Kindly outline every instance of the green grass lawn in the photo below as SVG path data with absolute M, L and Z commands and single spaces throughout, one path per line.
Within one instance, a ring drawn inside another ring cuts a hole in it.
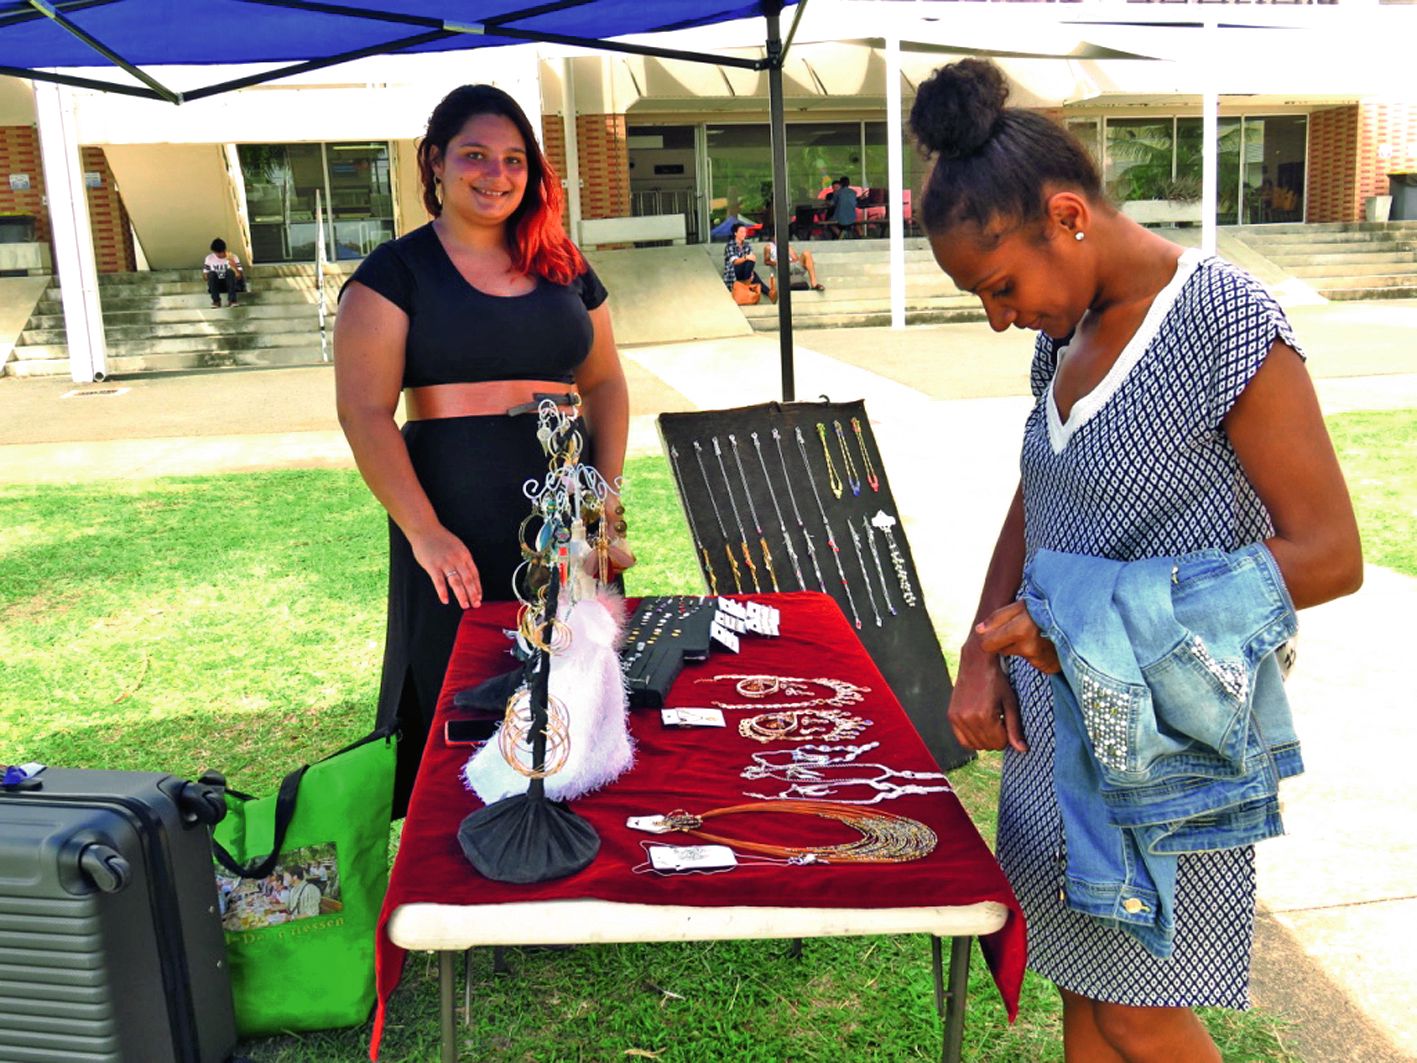
M 372 724 L 383 638 L 386 550 L 384 517 L 353 471 L 300 471 L 57 487 L 0 487 L 0 760 L 166 771 L 189 777 L 215 767 L 243 791 L 268 793 L 291 767 L 339 748 Z M 938 1057 L 939 1024 L 933 1013 L 928 939 L 919 936 L 809 941 L 802 959 L 790 959 L 780 941 L 588 947 L 566 952 L 512 952 L 517 977 L 492 977 L 486 949 L 473 956 L 473 1023 L 463 1058 L 549 1061 L 654 1058 L 665 1060 L 903 1060 Z M 1355 496 L 1369 560 L 1417 576 L 1417 412 L 1345 415 L 1330 421 Z M 641 563 L 628 579 L 632 595 L 703 589 L 664 460 L 643 457 L 629 463 L 627 501 Z M 965 1057 L 989 1062 L 1061 1060 L 1059 1009 L 1050 987 L 1030 975 L 1018 1024 L 1009 1028 L 976 952 Z M 436 986 L 425 956 L 413 956 L 392 1009 L 383 1058 L 391 1063 L 436 1058 Z M 1205 1016 L 1229 1060 L 1290 1060 L 1271 1016 L 1217 1012 Z M 367 1029 L 266 1040 L 246 1046 L 257 1062 L 362 1060 Z M 993 837 L 999 756 L 989 753 L 951 777 L 987 840 Z

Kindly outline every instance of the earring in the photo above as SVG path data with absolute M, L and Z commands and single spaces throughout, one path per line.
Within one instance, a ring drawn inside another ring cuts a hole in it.
M 1080 230 L 1074 233 L 1074 239 L 1077 241 L 1082 241 L 1085 237 L 1085 233 Z

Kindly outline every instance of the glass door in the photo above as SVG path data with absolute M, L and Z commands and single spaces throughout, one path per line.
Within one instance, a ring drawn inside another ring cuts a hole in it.
M 341 143 L 326 145 L 329 185 L 328 195 L 331 257 L 340 260 L 363 258 L 379 244 L 394 237 L 393 202 L 389 165 L 389 152 L 387 143 Z
M 319 189 L 326 207 L 326 240 L 332 259 L 360 258 L 394 234 L 388 144 L 298 144 L 238 145 L 238 152 L 245 184 L 253 257 L 258 262 L 313 262 L 316 244 L 315 193 Z

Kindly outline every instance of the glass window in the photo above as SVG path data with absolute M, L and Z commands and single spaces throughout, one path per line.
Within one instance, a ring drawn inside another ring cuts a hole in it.
M 1106 155 L 1104 169 L 1104 186 L 1109 195 L 1118 203 L 1136 200 L 1166 199 L 1174 173 L 1173 119 L 1169 117 L 1156 119 L 1109 119 L 1106 123 Z
M 708 126 L 706 130 L 711 188 L 710 195 L 711 226 L 716 226 L 732 214 L 758 221 L 766 220 L 772 187 L 770 131 L 767 125 Z M 855 183 L 865 183 L 866 175 L 862 151 L 862 123 L 795 123 L 787 126 L 786 139 L 788 198 L 793 207 L 817 202 L 836 178 L 846 175 Z M 885 181 L 885 143 L 879 145 L 881 181 Z
M 1096 118 L 1073 118 L 1067 120 L 1066 127 L 1083 145 L 1087 149 L 1096 165 L 1101 166 L 1102 159 L 1101 142 L 1101 120 Z

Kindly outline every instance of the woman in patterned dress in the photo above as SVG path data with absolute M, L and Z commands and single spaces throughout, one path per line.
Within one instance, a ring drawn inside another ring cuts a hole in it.
M 1158 960 L 1130 935 L 1067 908 L 1061 889 L 1067 853 L 1052 778 L 1052 701 L 1046 674 L 1060 670 L 1056 654 L 1016 597 L 1026 559 L 1040 547 L 1125 561 L 1266 542 L 1297 608 L 1355 592 L 1362 579 L 1361 549 L 1351 503 L 1295 339 L 1280 307 L 1254 279 L 1228 263 L 1180 247 L 1130 221 L 1107 202 L 1091 157 L 1070 134 L 1040 114 L 1005 107 L 1008 86 L 993 63 L 967 59 L 939 70 L 920 88 L 910 119 L 916 138 L 935 158 L 923 198 L 923 218 L 937 262 L 960 289 L 978 295 L 996 332 L 1012 326 L 1038 332 L 1032 376 L 1036 404 L 1024 431 L 1020 481 L 986 577 L 974 628 L 964 646 L 948 715 L 957 738 L 969 748 L 1005 750 L 997 853 L 1029 918 L 1029 966 L 1056 984 L 1063 998 L 1065 1058 L 1090 1063 L 1221 1059 L 1194 1006 L 1246 1007 L 1255 892 L 1252 847 L 1182 856 L 1177 871 L 1175 952 Z

